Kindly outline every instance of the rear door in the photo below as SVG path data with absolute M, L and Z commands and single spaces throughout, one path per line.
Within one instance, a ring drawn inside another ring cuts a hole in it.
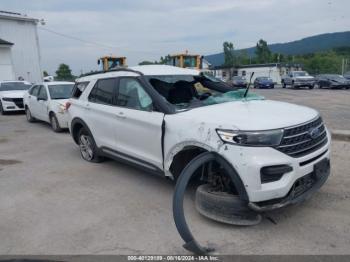
M 162 170 L 162 148 L 161 144 L 162 130 L 162 125 L 164 114 L 160 112 L 154 111 L 153 102 L 151 98 L 147 93 L 145 89 L 137 78 L 133 77 L 120 77 L 118 83 L 118 91 L 116 103 L 118 110 L 116 117 L 117 119 L 117 127 L 115 130 L 115 135 L 117 143 L 117 152 L 129 160 L 138 164 L 154 170 L 158 168 Z
M 88 100 L 85 106 L 85 115 L 84 120 L 88 126 L 93 136 L 96 143 L 99 148 L 114 148 L 116 145 L 115 134 L 115 130 L 117 127 L 117 120 L 116 116 L 119 111 L 117 110 L 115 104 L 116 88 L 116 79 L 114 78 L 98 79 L 88 96 Z

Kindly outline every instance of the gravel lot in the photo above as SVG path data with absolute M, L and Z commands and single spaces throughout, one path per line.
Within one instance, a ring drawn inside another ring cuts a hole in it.
M 172 204 L 173 184 L 166 180 L 147 174 L 125 165 L 112 161 L 96 164 L 87 163 L 80 158 L 78 149 L 68 133 L 55 134 L 45 123 L 27 123 L 23 114 L 11 114 L 0 118 L 0 254 L 186 254 L 172 218 Z M 208 240 L 216 246 L 218 254 L 350 254 L 350 163 L 349 159 L 350 143 L 334 141 L 332 153 L 332 175 L 322 189 L 306 202 L 300 205 L 273 212 L 269 214 L 278 224 L 264 218 L 261 224 L 253 227 L 238 227 L 223 225 L 206 219 L 187 206 L 187 215 L 193 228 L 195 237 L 202 243 Z M 350 91 L 328 90 L 258 90 L 267 97 L 310 105 L 321 110 L 327 123 L 334 129 L 349 129 Z

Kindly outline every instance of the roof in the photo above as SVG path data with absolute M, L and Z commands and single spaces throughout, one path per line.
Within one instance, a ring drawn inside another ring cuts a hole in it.
M 138 66 L 130 67 L 130 69 L 141 72 L 145 75 L 197 75 L 199 74 L 199 70 L 190 69 L 177 67 L 168 65 L 145 65 L 141 66 Z
M 44 82 L 43 84 L 50 86 L 51 85 L 62 85 L 71 84 L 75 84 L 75 82 L 61 81 L 53 81 L 49 82 Z
M 98 78 L 102 76 L 106 77 L 131 76 L 139 76 L 141 72 L 142 74 L 147 76 L 158 75 L 199 75 L 200 71 L 198 70 L 182 68 L 166 65 L 144 65 L 140 66 L 137 66 L 125 68 L 125 72 L 121 69 L 117 71 L 111 71 L 96 73 L 89 75 L 80 77 L 77 81 L 81 82 L 84 81 L 89 81 Z
M 0 40 L 0 45 L 14 45 L 14 44 L 5 40 L 1 39 Z
M 39 19 L 29 17 L 25 14 L 0 10 L 0 18 L 8 19 L 12 20 L 16 20 L 27 21 L 36 23 L 39 22 Z

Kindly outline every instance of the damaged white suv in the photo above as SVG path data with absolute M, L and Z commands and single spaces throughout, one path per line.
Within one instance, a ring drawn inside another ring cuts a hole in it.
M 266 100 L 262 97 L 251 93 L 244 97 L 245 90 L 234 90 L 223 82 L 202 74 L 198 71 L 162 65 L 148 65 L 115 70 L 85 76 L 77 79 L 68 107 L 70 131 L 75 142 L 79 145 L 83 159 L 92 162 L 98 162 L 107 157 L 126 162 L 151 172 L 175 179 L 179 177 L 184 168 L 194 158 L 206 152 L 213 152 L 221 159 L 229 164 L 232 180 L 225 179 L 220 164 L 214 163 L 199 172 L 198 178 L 212 188 L 236 196 L 254 211 L 270 210 L 303 200 L 322 185 L 330 174 L 330 136 L 318 112 L 310 108 L 277 101 Z

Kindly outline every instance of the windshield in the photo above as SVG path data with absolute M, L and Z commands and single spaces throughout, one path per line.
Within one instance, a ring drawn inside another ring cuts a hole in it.
M 2 82 L 0 86 L 0 91 L 7 91 L 24 90 L 28 90 L 31 86 L 30 84 L 22 82 Z
M 67 99 L 71 97 L 71 95 L 74 84 L 63 84 L 59 85 L 50 85 L 48 86 L 51 99 Z
M 244 77 L 240 76 L 235 76 L 234 75 L 233 80 L 240 80 L 245 81 L 246 79 Z
M 249 100 L 259 100 L 264 99 L 263 97 L 249 92 L 246 98 L 243 97 L 245 89 L 236 90 L 229 85 L 221 81 L 217 81 L 217 79 L 212 79 L 216 81 L 212 81 L 207 76 L 201 75 L 194 76 L 190 75 L 174 75 L 168 76 L 164 76 L 147 76 L 149 82 L 160 95 L 170 103 L 174 105 L 177 111 L 187 110 L 193 108 L 234 101 Z
M 272 81 L 272 79 L 267 77 L 260 77 L 259 76 L 258 81 Z
M 296 72 L 292 73 L 295 74 L 293 75 L 297 77 L 300 76 L 308 76 L 308 73 L 304 71 L 299 71 L 301 72 Z

